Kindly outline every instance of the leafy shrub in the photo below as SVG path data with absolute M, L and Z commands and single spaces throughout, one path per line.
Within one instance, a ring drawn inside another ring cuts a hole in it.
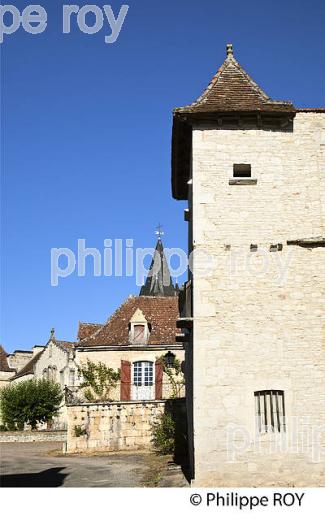
M 166 360 L 166 356 L 162 356 L 157 359 L 162 363 L 164 373 L 167 375 L 171 388 L 172 392 L 171 393 L 170 398 L 176 398 L 181 397 L 182 391 L 185 385 L 185 380 L 184 375 L 182 369 L 182 364 L 175 356 L 172 363 L 168 364 Z
M 175 447 L 175 422 L 171 414 L 165 411 L 160 417 L 154 424 L 152 428 L 152 442 L 155 450 L 159 453 L 164 455 L 169 454 L 173 454 Z
M 42 422 L 49 422 L 58 414 L 63 397 L 60 387 L 57 383 L 43 379 L 39 380 L 31 379 L 29 380 L 7 386 L 0 390 L 0 402 L 2 421 L 4 426 L 9 430 L 23 430 L 25 424 L 30 425 L 32 429 L 36 429 L 37 423 Z
M 75 425 L 74 427 L 74 431 L 75 437 L 80 437 L 84 435 L 86 435 L 87 432 L 86 429 L 79 425 Z

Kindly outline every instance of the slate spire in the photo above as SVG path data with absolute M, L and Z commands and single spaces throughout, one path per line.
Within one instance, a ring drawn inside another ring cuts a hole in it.
M 146 280 L 140 291 L 140 296 L 149 296 L 168 297 L 177 295 L 177 290 L 173 284 L 163 246 L 161 236 L 159 235 L 154 254 Z

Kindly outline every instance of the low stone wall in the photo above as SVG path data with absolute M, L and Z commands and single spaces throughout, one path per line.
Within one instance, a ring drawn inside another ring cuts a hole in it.
M 152 450 L 152 426 L 164 411 L 170 402 L 165 400 L 157 401 L 136 401 L 95 404 L 86 404 L 74 406 L 68 406 L 68 420 L 67 453 L 90 451 L 119 451 Z
M 60 431 L 36 431 L 38 432 L 24 431 L 0 432 L 0 443 L 13 442 L 55 442 L 66 441 L 67 435 L 67 431 L 62 430 Z

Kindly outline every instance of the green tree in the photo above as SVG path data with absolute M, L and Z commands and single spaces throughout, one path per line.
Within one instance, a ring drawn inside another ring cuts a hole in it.
M 160 416 L 155 422 L 152 427 L 152 443 L 155 450 L 159 453 L 165 455 L 174 453 L 175 445 L 175 433 L 176 427 L 175 422 L 171 414 L 165 411 Z
M 31 379 L 29 380 L 7 386 L 0 391 L 0 402 L 2 423 L 9 429 L 23 429 L 25 424 L 30 425 L 32 429 L 36 429 L 37 423 L 48 422 L 58 415 L 63 398 L 59 384 L 46 380 L 37 380 Z
M 102 362 L 96 363 L 87 360 L 87 363 L 78 368 L 79 376 L 83 377 L 80 387 L 86 389 L 84 393 L 86 399 L 91 402 L 110 401 L 110 392 L 116 387 L 118 382 L 120 379 L 120 370 L 115 370 L 109 367 Z

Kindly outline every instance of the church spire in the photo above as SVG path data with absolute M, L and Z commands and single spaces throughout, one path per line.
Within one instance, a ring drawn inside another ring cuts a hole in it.
M 177 290 L 173 284 L 163 246 L 161 238 L 164 234 L 160 223 L 157 229 L 156 234 L 158 238 L 154 254 L 146 280 L 140 291 L 140 296 L 155 296 L 162 297 L 177 296 Z

